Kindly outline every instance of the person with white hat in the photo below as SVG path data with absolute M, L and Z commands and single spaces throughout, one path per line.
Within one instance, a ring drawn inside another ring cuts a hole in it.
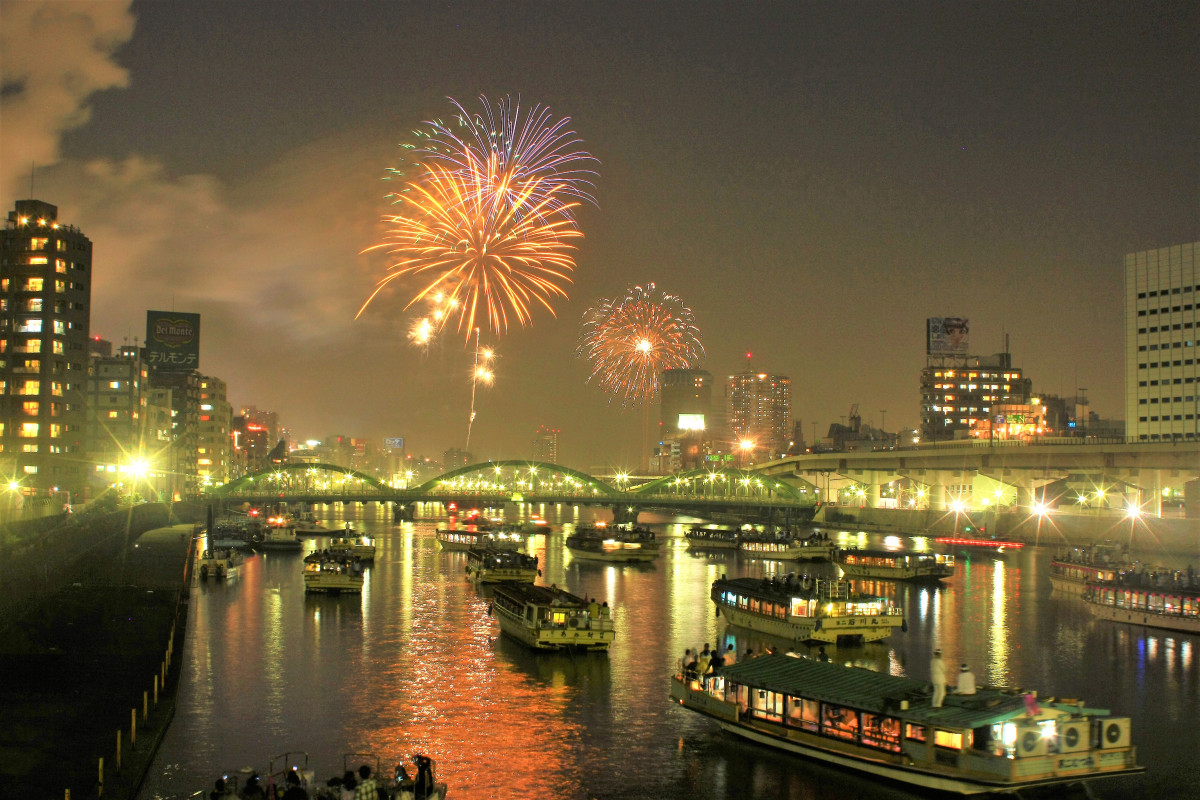
M 946 692 L 946 680 L 945 663 L 942 659 L 940 649 L 936 649 L 931 660 L 931 681 L 933 685 L 932 704 L 933 708 L 941 708 Z

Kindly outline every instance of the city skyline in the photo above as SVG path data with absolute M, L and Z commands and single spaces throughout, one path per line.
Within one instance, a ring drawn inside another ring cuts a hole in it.
M 764 4 L 756 7 L 610 4 L 415 7 L 358 3 L 302 4 L 282 27 L 267 5 L 94 4 L 4 2 L 3 182 L 7 208 L 31 191 L 95 244 L 91 332 L 119 344 L 138 337 L 147 308 L 201 313 L 200 371 L 228 382 L 230 403 L 274 409 L 301 438 L 404 436 L 411 452 L 433 454 L 465 444 L 471 399 L 471 353 L 453 333 L 425 348 L 412 347 L 406 334 L 418 311 L 380 297 L 356 323 L 353 314 L 383 273 L 384 261 L 360 252 L 381 240 L 386 173 L 421 122 L 447 115 L 447 98 L 512 95 L 566 117 L 598 163 L 594 207 L 580 208 L 577 264 L 566 302 L 495 342 L 495 382 L 476 397 L 470 449 L 482 458 L 520 455 L 539 424 L 559 429 L 565 464 L 638 462 L 642 418 L 586 384 L 587 364 L 573 355 L 584 309 L 630 285 L 653 282 L 694 309 L 707 356 L 698 366 L 723 379 L 750 350 L 759 370 L 792 378 L 792 415 L 825 430 L 856 402 L 866 423 L 917 427 L 927 317 L 970 317 L 973 354 L 1010 351 L 1038 393 L 1069 395 L 1084 387 L 1102 417 L 1124 415 L 1123 257 L 1128 253 L 1200 240 L 1200 112 L 1191 79 L 1200 63 L 1189 33 L 1200 27 L 1200 7 L 1184 3 L 1017 6 Z

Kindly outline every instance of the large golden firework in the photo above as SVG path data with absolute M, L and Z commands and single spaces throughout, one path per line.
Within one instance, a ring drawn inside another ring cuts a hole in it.
M 704 354 L 693 312 L 678 297 L 658 291 L 654 283 L 648 283 L 646 287 L 634 286 L 624 296 L 602 300 L 585 312 L 577 353 L 592 363 L 588 382 L 595 380 L 601 388 L 625 404 L 647 402 L 658 396 L 660 373 L 665 369 L 693 368 Z
M 581 237 L 572 215 L 577 203 L 562 202 L 555 188 L 543 178 L 528 179 L 514 190 L 511 172 L 502 172 L 498 158 L 493 154 L 483 164 L 469 152 L 464 156 L 470 168 L 451 171 L 435 164 L 405 192 L 395 196 L 401 212 L 384 218 L 392 225 L 384 242 L 368 250 L 385 250 L 394 260 L 356 316 L 387 286 L 398 278 L 412 276 L 428 280 L 405 307 L 434 297 L 443 314 L 423 328 L 439 330 L 455 315 L 458 329 L 468 341 L 480 318 L 497 335 L 505 333 L 511 323 L 530 324 L 533 307 L 542 306 L 553 315 L 552 297 L 565 297 L 574 263 L 570 239 Z

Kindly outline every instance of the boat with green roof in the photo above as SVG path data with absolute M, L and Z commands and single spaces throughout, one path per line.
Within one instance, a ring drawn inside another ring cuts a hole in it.
M 722 729 L 757 743 L 882 778 L 937 791 L 961 794 L 1011 793 L 1033 787 L 1062 785 L 1142 772 L 1130 736 L 1130 720 L 1073 699 L 1037 700 L 1034 695 L 981 687 L 972 695 L 948 694 L 940 707 L 933 707 L 929 682 L 790 655 L 765 655 L 728 666 L 701 681 L 679 671 L 671 678 L 670 697 L 680 705 L 716 720 Z

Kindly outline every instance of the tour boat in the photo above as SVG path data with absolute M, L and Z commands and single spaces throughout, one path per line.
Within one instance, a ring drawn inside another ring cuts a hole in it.
M 1106 541 L 1083 547 L 1076 548 L 1057 554 L 1050 564 L 1050 579 L 1053 590 L 1075 595 L 1082 595 L 1090 582 L 1114 581 L 1120 571 L 1128 565 L 1124 545 Z
M 259 529 L 253 536 L 252 545 L 255 549 L 261 550 L 298 552 L 303 549 L 303 542 L 296 538 L 293 528 L 281 525 L 268 525 L 264 528 Z
M 698 526 L 694 526 L 684 533 L 690 547 L 701 549 L 737 549 L 741 538 L 741 530 L 736 528 L 713 528 Z
M 887 638 L 896 628 L 907 629 L 903 612 L 888 598 L 851 593 L 849 582 L 802 578 L 791 575 L 784 578 L 720 578 L 711 585 L 711 598 L 728 623 L 795 642 L 816 641 L 836 644 L 841 639 L 868 642 Z
M 606 650 L 615 638 L 613 622 L 607 605 L 600 606 L 594 601 L 589 602 L 554 586 L 512 583 L 497 585 L 489 612 L 495 615 L 503 633 L 529 647 L 540 650 Z
M 243 557 L 240 552 L 232 548 L 226 547 L 222 548 L 211 548 L 204 551 L 200 559 L 199 574 L 201 579 L 206 579 L 211 576 L 217 578 L 223 578 L 229 576 L 235 567 L 242 562 Z
M 930 790 L 962 794 L 1011 793 L 1030 788 L 1068 784 L 1141 772 L 1130 737 L 1130 720 L 1074 700 L 1036 700 L 1034 695 L 982 688 L 973 695 L 947 694 L 941 707 L 932 707 L 930 683 L 856 667 L 785 655 L 763 655 L 728 666 L 702 680 L 677 672 L 671 679 L 670 697 L 682 706 L 716 720 L 723 730 L 760 744 L 874 776 Z
M 475 548 L 491 547 L 496 549 L 517 550 L 523 549 L 528 541 L 528 534 L 515 530 L 503 530 L 499 529 L 479 530 L 437 529 L 434 535 L 443 550 L 454 552 L 465 552 Z
M 840 550 L 834 560 L 846 577 L 856 579 L 866 578 L 870 579 L 920 581 L 939 581 L 952 576 L 955 569 L 954 556 L 942 554 L 857 549 Z
M 347 529 L 347 535 L 331 538 L 326 549 L 334 556 L 357 557 L 364 561 L 375 561 L 376 547 L 374 540 L 363 535 L 352 535 L 353 531 Z
M 1102 619 L 1154 628 L 1200 634 L 1200 583 L 1195 574 L 1170 573 L 1151 577 L 1149 573 L 1126 572 L 1119 573 L 1114 581 L 1092 581 L 1086 584 L 1082 597 L 1090 611 Z
M 566 546 L 574 558 L 582 560 L 613 562 L 650 562 L 659 555 L 660 545 L 652 531 L 636 526 L 598 526 L 579 528 L 566 539 Z
M 364 576 L 362 571 L 349 562 L 334 560 L 305 562 L 303 577 L 305 593 L 361 593 L 364 585 Z
M 372 753 L 348 753 L 343 755 L 342 772 L 324 782 L 324 786 L 317 780 L 315 770 L 309 768 L 307 752 L 291 751 L 270 759 L 265 779 L 257 771 L 247 767 L 240 770 L 247 775 L 243 787 L 253 780 L 264 791 L 272 786 L 280 797 L 287 788 L 289 773 L 295 773 L 301 788 L 311 797 L 337 797 L 340 793 L 344 774 L 351 771 L 358 780 L 359 767 L 364 764 L 371 768 L 371 778 L 376 782 L 377 792 L 391 800 L 445 800 L 447 796 L 447 784 L 436 779 L 436 761 L 422 754 L 412 756 L 414 770 L 411 775 L 401 759 L 389 777 L 384 775 L 379 757 Z M 239 800 L 238 774 L 226 774 L 221 777 L 225 792 L 221 797 L 230 800 Z M 196 791 L 193 796 L 205 794 Z
M 485 584 L 504 583 L 532 583 L 540 574 L 538 558 L 519 551 L 482 547 L 468 550 L 466 571 L 469 577 L 476 582 Z
M 773 534 L 747 535 L 742 536 L 738 546 L 739 553 L 748 557 L 779 560 L 828 561 L 833 560 L 837 552 L 837 546 L 825 535 L 814 533 L 806 537 Z

